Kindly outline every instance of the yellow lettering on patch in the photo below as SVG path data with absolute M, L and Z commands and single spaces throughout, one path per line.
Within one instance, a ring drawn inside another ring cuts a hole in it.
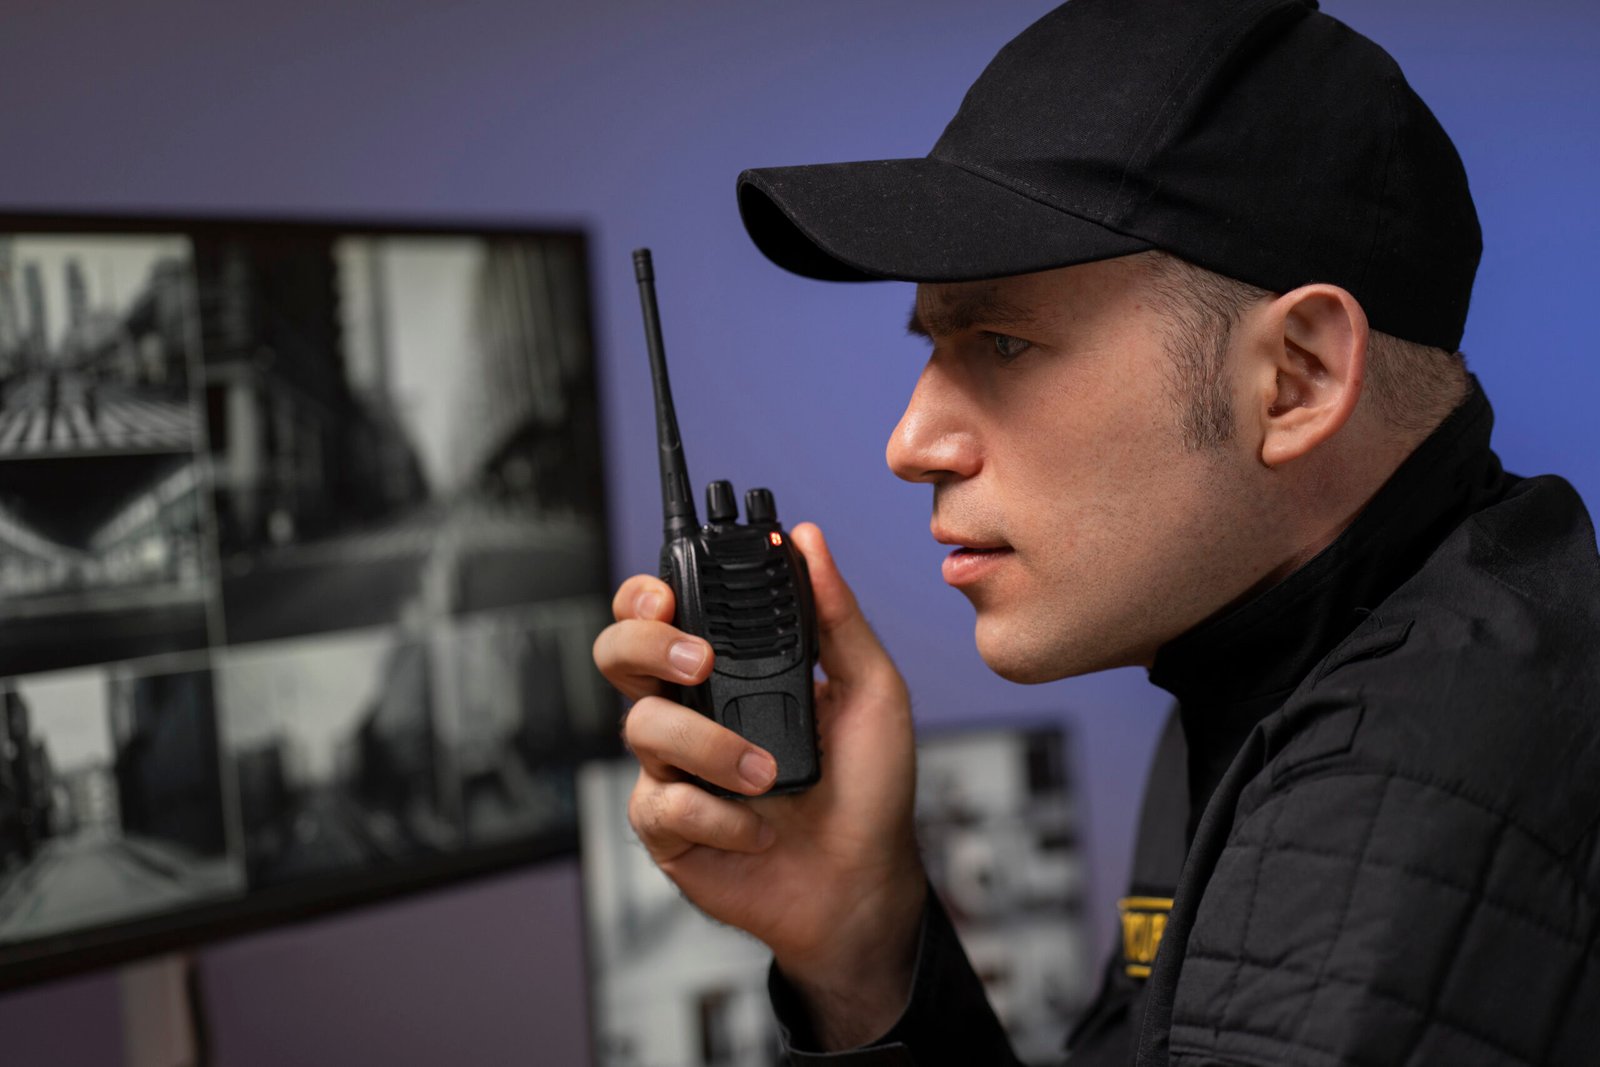
M 1123 937 L 1123 948 L 1126 972 L 1130 977 L 1143 978 L 1148 977 L 1162 938 L 1173 902 L 1171 898 L 1141 897 L 1127 897 L 1118 901 Z

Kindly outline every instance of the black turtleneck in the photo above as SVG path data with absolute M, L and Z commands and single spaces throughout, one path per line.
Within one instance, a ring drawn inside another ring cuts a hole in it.
M 1419 567 L 1466 515 L 1504 492 L 1510 482 L 1488 445 L 1493 418 L 1487 398 L 1473 377 L 1469 396 L 1398 468 L 1346 530 L 1316 556 L 1272 588 L 1204 622 L 1161 648 L 1150 672 L 1150 681 L 1175 695 L 1188 752 L 1189 811 L 1186 837 L 1191 837 L 1207 802 L 1253 725 L 1280 706 L 1313 667 Z

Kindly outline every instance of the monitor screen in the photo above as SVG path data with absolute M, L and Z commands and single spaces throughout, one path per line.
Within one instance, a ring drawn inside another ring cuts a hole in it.
M 1082 816 L 1072 776 L 1068 736 L 1053 725 L 941 729 L 919 739 L 916 820 L 924 864 L 1018 1056 L 1027 1064 L 1058 1064 L 1066 1032 L 1094 990 L 1085 915 L 1087 866 L 1079 834 Z M 766 989 L 769 952 L 743 932 L 712 922 L 693 908 L 653 864 L 627 825 L 627 802 L 639 770 L 630 759 L 586 764 L 580 777 L 584 892 L 590 957 L 596 1058 L 600 1067 L 777 1067 L 782 1062 Z
M 526 228 L 361 226 L 280 221 L 0 217 L 0 988 L 571 852 L 576 847 L 575 766 L 616 749 L 616 701 L 591 666 L 588 647 L 609 617 L 610 578 L 585 243 L 580 233 Z

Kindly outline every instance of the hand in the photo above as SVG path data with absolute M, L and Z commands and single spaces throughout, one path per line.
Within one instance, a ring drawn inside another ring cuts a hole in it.
M 903 679 L 863 617 L 817 526 L 801 523 L 790 535 L 808 562 L 818 613 L 821 667 L 827 679 L 816 683 L 816 709 L 822 760 L 821 780 L 803 794 L 747 800 L 721 799 L 684 780 L 688 774 L 752 797 L 768 789 L 776 770 L 770 755 L 699 713 L 662 697 L 663 681 L 694 685 L 710 675 L 714 655 L 708 644 L 671 626 L 675 602 L 668 584 L 641 574 L 624 581 L 613 602 L 616 623 L 601 633 L 594 646 L 595 663 L 610 682 L 634 702 L 623 735 L 642 767 L 630 803 L 630 822 L 657 864 L 697 906 L 715 919 L 744 929 L 771 947 L 780 967 L 818 1011 L 835 1002 L 883 1002 L 865 1029 L 892 1024 L 908 990 L 926 883 L 913 837 L 914 745 L 908 695 Z M 836 1028 L 814 1018 L 820 1034 Z

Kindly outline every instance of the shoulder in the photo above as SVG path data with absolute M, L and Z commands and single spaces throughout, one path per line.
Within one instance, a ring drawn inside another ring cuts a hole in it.
M 1352 1064 L 1589 1062 L 1597 1035 L 1583 1030 L 1600 1010 L 1600 848 L 1600 564 L 1586 513 L 1565 483 L 1533 481 L 1457 528 L 1419 571 L 1316 669 L 1282 710 L 1261 724 L 1259 770 L 1238 793 L 1231 828 L 1204 891 L 1186 948 L 1173 1016 L 1174 1062 Z
M 1337 763 L 1277 785 L 1234 824 L 1200 900 L 1176 989 L 1171 1040 L 1175 1061 L 1334 1064 L 1587 1062 L 1594 1035 L 1583 1032 L 1600 1007 L 1600 968 L 1594 944 L 1600 905 L 1594 882 L 1505 815 L 1456 791 L 1387 770 Z
M 1553 479 L 1527 479 L 1505 500 L 1470 517 L 1453 531 L 1413 577 L 1372 610 L 1365 623 L 1321 662 L 1281 711 L 1264 723 L 1271 743 L 1270 778 L 1277 783 L 1334 754 L 1344 766 L 1428 785 L 1439 795 L 1454 794 L 1522 827 L 1560 853 L 1567 853 L 1600 815 L 1600 558 L 1587 513 L 1567 483 Z

